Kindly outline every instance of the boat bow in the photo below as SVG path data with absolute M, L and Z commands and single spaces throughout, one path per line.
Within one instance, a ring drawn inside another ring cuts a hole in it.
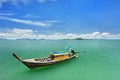
M 22 61 L 22 59 L 16 55 L 16 53 L 11 54 L 17 59 L 20 61 Z

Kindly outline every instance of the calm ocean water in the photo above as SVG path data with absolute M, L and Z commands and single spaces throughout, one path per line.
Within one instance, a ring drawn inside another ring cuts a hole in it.
M 55 40 L 57 41 L 51 40 L 0 40 L 0 80 L 120 80 L 120 40 Z M 46 67 L 38 68 L 31 70 L 29 69 L 18 61 L 12 56 L 12 53 L 16 53 L 24 59 L 29 58 L 40 57 L 44 57 L 48 56 L 50 52 L 55 51 L 63 51 L 66 46 L 72 46 L 76 51 L 87 52 L 85 53 L 76 54 L 80 57 L 73 59 L 57 64 Z

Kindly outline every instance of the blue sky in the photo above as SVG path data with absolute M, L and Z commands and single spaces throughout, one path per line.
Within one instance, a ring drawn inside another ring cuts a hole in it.
M 54 33 L 67 34 L 69 33 L 74 34 L 88 34 L 96 32 L 103 33 L 117 34 L 120 35 L 120 11 L 120 4 L 119 6 L 120 1 L 118 0 L 0 0 L 0 29 L 1 33 L 6 31 L 7 32 L 11 31 L 12 30 L 24 30 L 32 30 L 34 33 L 39 34 L 50 34 Z

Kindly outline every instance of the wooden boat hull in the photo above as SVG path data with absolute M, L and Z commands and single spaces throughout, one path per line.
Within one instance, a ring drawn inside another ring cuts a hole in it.
M 23 60 L 20 58 L 15 54 L 12 55 L 15 57 L 20 61 L 26 66 L 31 69 L 33 68 L 40 67 L 48 66 L 54 64 L 68 60 L 76 57 L 76 55 L 74 55 L 68 58 L 61 60 L 51 60 L 43 61 L 39 61 L 40 59 L 39 58 L 35 59 L 31 59 L 34 60 L 38 60 L 36 61 L 29 61 L 29 59 L 27 60 Z M 44 57 L 44 59 L 45 59 L 45 58 Z M 41 60 L 42 60 L 42 59 L 41 58 Z
M 33 68 L 40 67 L 47 66 L 61 62 L 62 62 L 69 59 L 64 59 L 65 60 L 55 61 L 50 61 L 42 63 L 40 62 L 36 63 L 23 61 L 21 62 L 29 68 Z M 69 58 L 70 59 L 75 58 L 77 56 L 73 56 Z

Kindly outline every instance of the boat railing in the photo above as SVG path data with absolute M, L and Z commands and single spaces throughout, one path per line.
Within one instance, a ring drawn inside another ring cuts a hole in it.
M 49 58 L 40 58 L 38 59 L 33 59 L 36 61 L 44 62 L 51 61 L 51 59 Z

